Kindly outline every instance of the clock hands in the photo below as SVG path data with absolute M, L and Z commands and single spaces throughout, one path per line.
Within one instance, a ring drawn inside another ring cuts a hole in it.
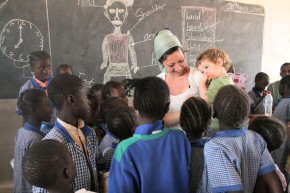
M 22 33 L 22 29 L 23 29 L 22 25 L 20 24 L 18 28 L 19 29 L 19 33 L 20 35 L 18 43 L 15 45 L 14 46 L 15 50 L 17 48 L 19 48 L 20 44 L 23 43 Z

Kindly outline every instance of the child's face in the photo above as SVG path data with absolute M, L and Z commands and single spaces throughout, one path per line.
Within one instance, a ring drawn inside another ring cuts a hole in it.
M 39 120 L 42 121 L 49 122 L 51 118 L 52 114 L 52 109 L 50 105 L 49 100 L 47 96 L 43 96 L 42 99 L 38 105 L 39 105 L 36 111 L 36 115 L 37 115 Z
M 290 74 L 290 65 L 286 65 L 282 67 L 280 71 L 281 78 L 282 77 L 283 77 Z
M 260 91 L 266 90 L 265 89 L 269 84 L 269 79 L 267 78 L 263 78 L 265 79 L 261 79 L 261 80 L 256 82 L 255 85 L 256 88 Z
M 128 99 L 125 95 L 125 90 L 123 86 L 120 87 L 112 89 L 111 96 L 113 97 L 117 97 L 123 100 L 127 103 L 128 103 Z
M 205 59 L 201 61 L 198 67 L 198 69 L 200 72 L 208 77 L 208 79 L 215 79 L 219 78 L 220 75 L 223 68 L 224 68 L 223 65 L 222 61 L 218 59 L 216 63 L 208 59 Z
M 32 64 L 32 69 L 34 73 L 34 76 L 39 80 L 43 82 L 47 81 L 48 79 L 51 75 L 52 66 L 51 65 L 51 60 L 48 58 L 40 61 L 39 61 L 33 65 Z
M 69 67 L 66 67 L 59 69 L 59 74 L 71 74 L 72 76 L 73 73 L 71 68 Z
M 285 92 L 286 86 L 287 85 L 280 84 L 279 87 L 279 94 L 283 97 Z
M 90 102 L 87 96 L 88 92 L 87 86 L 84 82 L 83 85 L 81 89 L 78 91 L 80 92 L 75 95 L 75 114 L 76 118 L 81 119 L 85 121 L 88 121 L 90 117 L 90 110 L 91 112 L 90 106 Z
M 163 62 L 163 64 L 166 69 L 167 73 L 171 73 L 176 75 L 181 76 L 186 72 L 186 68 L 189 66 L 187 64 L 182 50 L 179 48 L 178 50 L 174 52 L 170 55 L 169 54 Z

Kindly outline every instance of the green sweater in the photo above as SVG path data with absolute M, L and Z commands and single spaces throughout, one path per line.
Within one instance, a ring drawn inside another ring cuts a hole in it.
M 229 76 L 225 76 L 220 78 L 212 80 L 209 86 L 207 93 L 207 95 L 210 101 L 211 107 L 212 105 L 214 100 L 217 93 L 220 88 L 226 85 L 234 85 L 234 83 L 231 77 Z M 217 119 L 213 118 L 212 117 L 210 128 L 215 129 L 213 130 L 218 130 L 219 128 L 219 124 Z

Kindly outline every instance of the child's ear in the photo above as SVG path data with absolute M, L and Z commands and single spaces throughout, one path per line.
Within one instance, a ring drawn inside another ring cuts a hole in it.
M 71 105 L 74 105 L 75 104 L 75 100 L 73 95 L 68 95 L 66 99 L 67 99 L 67 103 Z
M 30 64 L 30 68 L 31 72 L 34 72 L 35 65 L 34 64 Z
M 224 62 L 223 62 L 222 58 L 217 58 L 216 63 L 218 66 L 223 66 Z
M 66 179 L 72 180 L 74 177 L 73 171 L 69 168 L 64 168 L 63 171 L 63 177 Z

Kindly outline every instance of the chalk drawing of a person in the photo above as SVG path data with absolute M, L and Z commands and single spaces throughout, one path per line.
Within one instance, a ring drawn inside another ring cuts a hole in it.
M 115 28 L 113 33 L 107 35 L 104 39 L 102 44 L 102 48 L 103 62 L 100 67 L 101 70 L 108 67 L 104 75 L 104 83 L 112 79 L 110 77 L 121 77 L 132 78 L 129 66 L 128 56 L 130 55 L 130 59 L 132 64 L 131 69 L 135 74 L 138 70 L 137 63 L 137 58 L 136 53 L 134 47 L 134 41 L 132 36 L 129 31 L 125 34 L 122 34 L 121 27 L 125 20 L 128 15 L 128 7 L 132 6 L 134 1 L 132 0 L 107 0 L 104 7 L 105 9 L 104 13 L 105 15 L 113 25 Z

